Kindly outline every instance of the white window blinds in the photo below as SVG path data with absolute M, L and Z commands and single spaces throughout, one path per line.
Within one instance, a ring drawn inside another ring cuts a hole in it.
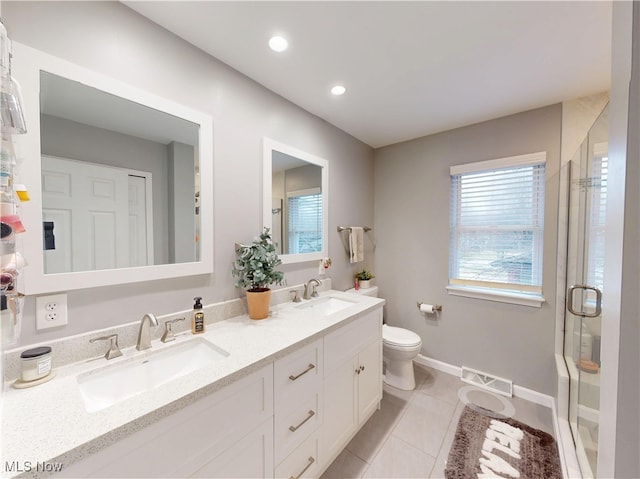
M 322 208 L 322 195 L 318 187 L 313 189 L 291 192 L 287 193 L 288 245 L 288 253 L 295 254 L 317 252 L 322 250 L 322 225 L 323 221 Z
M 604 273 L 604 255 L 607 185 L 608 167 L 607 144 L 595 144 L 591 175 L 592 180 L 588 192 L 590 199 L 586 236 L 589 243 L 588 248 L 587 283 L 603 291 L 604 287 L 603 277 Z
M 449 284 L 454 285 L 542 295 L 542 268 L 545 172 L 546 153 L 532 154 L 451 167 Z

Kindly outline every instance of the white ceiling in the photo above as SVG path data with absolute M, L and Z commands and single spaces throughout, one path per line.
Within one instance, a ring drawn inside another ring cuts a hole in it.
M 285 98 L 372 146 L 378 147 L 607 90 L 610 84 L 611 1 L 532 1 L 465 2 L 399 1 L 280 1 L 123 1 L 126 5 Z M 286 52 L 278 54 L 268 49 L 267 42 L 274 33 L 286 36 L 290 46 Z M 328 91 L 335 83 L 343 83 L 348 90 L 342 97 L 333 97 Z

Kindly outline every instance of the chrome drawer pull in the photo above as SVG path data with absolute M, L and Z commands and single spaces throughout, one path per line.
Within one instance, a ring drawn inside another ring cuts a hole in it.
M 290 476 L 290 478 L 288 479 L 300 479 L 302 476 L 309 468 L 315 461 L 316 460 L 312 457 L 309 457 L 308 462 L 308 463 L 302 471 L 296 476 Z
M 291 375 L 289 377 L 290 380 L 294 381 L 315 368 L 315 365 L 310 363 L 307 368 L 306 370 L 295 376 Z
M 292 432 L 294 432 L 307 422 L 310 419 L 315 415 L 315 412 L 313 410 L 309 410 L 308 415 L 303 421 L 296 426 L 290 426 L 289 429 Z

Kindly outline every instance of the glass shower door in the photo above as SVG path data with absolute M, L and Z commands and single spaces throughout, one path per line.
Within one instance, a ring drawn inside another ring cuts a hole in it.
M 590 130 L 585 140 L 568 165 L 570 179 L 567 272 L 567 308 L 565 312 L 565 333 L 564 356 L 570 376 L 569 420 L 583 477 L 595 477 L 597 466 L 599 419 L 600 379 L 602 372 L 600 367 L 601 303 L 604 286 L 603 281 L 604 259 L 604 234 L 606 211 L 607 171 L 608 105 L 600 115 Z

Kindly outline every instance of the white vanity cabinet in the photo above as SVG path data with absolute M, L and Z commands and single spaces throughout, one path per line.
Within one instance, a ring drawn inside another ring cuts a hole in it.
M 57 477 L 157 478 L 186 477 L 273 477 L 273 365 L 271 364 L 160 420 L 114 444 L 64 469 Z
M 252 373 L 247 375 L 175 412 L 168 405 L 166 416 L 63 469 L 56 477 L 111 478 L 248 478 L 316 478 L 327 468 L 376 409 L 382 396 L 382 311 L 380 307 L 316 339 Z M 109 408 L 95 413 L 95 421 L 108 420 Z
M 320 453 L 326 467 L 335 459 L 364 423 L 376 410 L 382 397 L 382 308 L 379 308 L 325 336 L 324 341 L 324 375 L 324 422 L 320 433 L 321 446 Z

